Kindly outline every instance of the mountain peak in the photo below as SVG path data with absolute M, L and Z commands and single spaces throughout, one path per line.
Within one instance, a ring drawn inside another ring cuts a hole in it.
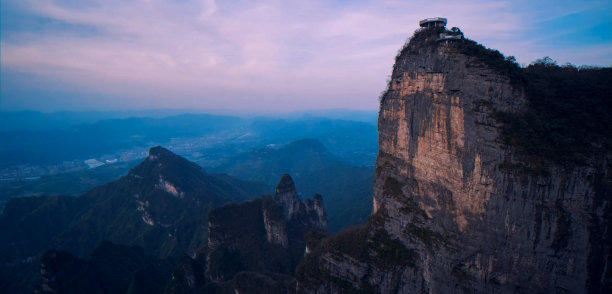
M 165 178 L 169 177 L 178 178 L 174 180 L 180 181 L 179 178 L 192 177 L 201 177 L 205 172 L 203 168 L 192 162 L 174 153 L 167 149 L 160 146 L 150 148 L 148 157 L 142 162 L 131 170 L 130 174 L 135 175 L 138 177 L 151 178 L 156 180 L 161 176 Z
M 281 178 L 276 188 L 276 195 L 288 193 L 292 193 L 291 192 L 295 193 L 296 191 L 295 185 L 293 180 L 289 174 L 284 174 Z
M 520 68 L 515 61 L 462 36 L 459 29 L 445 30 L 443 18 L 425 19 L 421 27 L 399 53 L 387 88 L 381 98 L 378 126 L 379 146 L 374 185 L 374 211 L 365 226 L 344 232 L 323 241 L 312 255 L 312 263 L 302 266 L 310 273 L 298 275 L 298 283 L 305 288 L 296 291 L 306 293 L 326 293 L 341 287 L 354 287 L 353 292 L 417 292 L 453 293 L 466 289 L 475 293 L 514 293 L 520 288 L 527 292 L 554 292 L 561 288 L 569 293 L 598 293 L 610 289 L 610 271 L 604 272 L 604 257 L 610 250 L 610 239 L 599 231 L 586 229 L 610 222 L 610 214 L 600 213 L 600 202 L 593 202 L 591 195 L 598 193 L 597 176 L 602 181 L 611 168 L 603 166 L 603 157 L 581 157 L 582 163 L 591 166 L 569 168 L 566 154 L 575 148 L 557 150 L 563 156 L 562 163 L 556 164 L 534 156 L 539 147 L 545 153 L 554 153 L 554 144 L 577 141 L 570 138 L 570 131 L 549 135 L 553 131 L 538 121 L 556 121 L 554 117 L 564 117 L 569 123 L 571 115 L 554 110 L 557 101 L 583 117 L 595 116 L 593 109 L 570 107 L 572 101 L 581 101 L 583 89 L 568 95 L 557 94 L 574 88 L 551 72 L 533 68 Z M 508 117 L 506 126 L 490 128 L 496 117 Z M 541 129 L 543 138 L 524 136 L 525 130 Z M 525 147 L 507 146 L 519 138 L 527 138 Z M 550 265 L 572 266 L 568 271 L 549 271 Z M 593 218 L 585 219 L 578 211 L 590 212 Z M 519 234 L 514 228 L 536 228 Z M 402 277 L 392 281 L 380 277 Z M 545 189 L 531 189 L 540 184 Z M 504 207 L 504 213 L 498 213 L 499 207 Z M 579 254 L 574 248 L 585 248 Z M 576 201 L 563 201 L 569 196 Z M 507 262 L 522 259 L 528 262 Z M 552 116 L 538 116 L 550 112 Z M 599 154 L 610 154 L 609 150 Z
M 276 193 L 274 197 L 274 200 L 281 204 L 283 208 L 284 214 L 287 220 L 292 218 L 294 214 L 300 211 L 300 207 L 303 205 L 297 195 L 295 185 L 290 175 L 284 174 L 278 184 L 276 188 Z
M 206 277 L 215 282 L 227 282 L 238 277 L 239 272 L 251 271 L 256 272 L 285 274 L 293 272 L 297 264 L 304 256 L 306 242 L 305 237 L 307 232 L 313 230 L 323 232 L 327 230 L 327 222 L 321 196 L 315 196 L 315 200 L 307 199 L 302 203 L 297 196 L 293 179 L 285 173 L 280 180 L 275 197 L 266 196 L 246 202 L 229 204 L 211 211 L 208 220 L 209 236 L 206 254 Z
M 149 160 L 161 160 L 174 158 L 178 158 L 180 156 L 178 156 L 169 150 L 160 146 L 154 146 L 156 147 L 151 147 L 149 150 L 149 154 L 147 158 Z

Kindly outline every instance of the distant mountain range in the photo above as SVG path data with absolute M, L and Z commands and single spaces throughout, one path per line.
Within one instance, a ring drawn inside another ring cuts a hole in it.
M 60 196 L 12 198 L 0 216 L 0 290 L 9 293 L 165 293 L 545 293 L 611 293 L 612 162 L 610 85 L 612 69 L 560 67 L 545 58 L 523 69 L 511 58 L 466 38 L 458 28 L 445 29 L 446 18 L 425 19 L 427 26 L 416 32 L 398 53 L 388 88 L 381 96 L 378 129 L 371 123 L 315 118 L 226 118 L 206 124 L 206 117 L 176 117 L 159 120 L 128 119 L 102 122 L 71 130 L 74 146 L 64 140 L 66 130 L 42 135 L 1 132 L 3 157 L 14 162 L 54 160 L 129 146 L 144 146 L 165 139 L 173 148 L 190 154 L 201 166 L 160 147 L 151 148 L 145 160 L 118 180 L 97 187 L 78 197 Z M 331 235 L 325 230 L 360 222 L 369 212 L 373 211 L 364 223 Z M 102 145 L 79 151 L 87 139 Z M 380 152 L 370 141 L 379 134 Z M 182 130 L 181 138 L 173 137 L 173 127 Z M 371 167 L 372 155 L 378 153 L 374 172 Z M 206 173 L 202 166 L 223 174 Z M 33 141 L 21 142 L 22 134 Z M 17 153 L 19 144 L 28 147 Z M 27 154 L 45 156 L 32 159 Z
M 212 160 L 220 156 L 225 157 L 230 156 L 269 144 L 286 144 L 292 141 L 305 138 L 319 139 L 333 153 L 353 164 L 373 166 L 377 151 L 377 137 L 376 124 L 368 119 L 368 122 L 307 116 L 285 118 L 269 117 L 245 118 L 204 114 L 182 114 L 160 118 L 140 117 L 110 119 L 76 124 L 58 125 L 54 128 L 0 128 L 0 172 L 4 173 L 3 168 L 18 169 L 11 177 L 18 176 L 29 167 L 34 166 L 43 170 L 49 166 L 71 161 L 78 163 L 91 158 L 120 158 L 125 152 L 140 153 L 153 145 L 162 145 L 192 160 Z M 2 120 L 18 120 L 19 116 L 13 114 Z M 0 178 L 6 177 L 0 173 Z M 11 123 L 5 122 L 5 126 Z
M 87 169 L 53 175 L 49 175 L 25 180 L 7 181 L 0 183 L 0 213 L 4 206 L 4 204 L 8 199 L 16 197 L 33 196 L 66 195 L 64 196 L 78 196 L 83 194 L 93 188 L 118 179 L 129 171 L 129 169 L 137 165 L 140 161 L 133 161 L 119 162 L 112 164 L 102 166 L 92 169 Z
M 40 276 L 31 282 L 35 293 L 164 293 L 169 294 L 192 293 L 285 293 L 294 285 L 293 275 L 308 249 L 307 244 L 312 235 L 325 236 L 326 216 L 322 197 L 318 195 L 304 201 L 298 198 L 294 183 L 289 175 L 284 175 L 278 183 L 274 197 L 266 196 L 244 202 L 228 204 L 210 211 L 207 224 L 208 240 L 191 256 L 184 255 L 177 259 L 169 258 L 163 259 L 146 253 L 141 247 L 121 245 L 104 240 L 86 257 L 78 257 L 68 252 L 54 249 L 46 251 L 35 263 L 40 269 Z M 6 270 L 0 277 L 11 278 Z M 11 290 L 16 288 L 3 288 Z
M 223 160 L 216 166 L 209 169 L 214 172 L 223 172 L 238 178 L 264 183 L 273 186 L 283 174 L 290 174 L 295 179 L 297 190 L 302 192 L 305 197 L 319 193 L 325 195 L 325 204 L 328 212 L 329 228 L 331 232 L 336 232 L 345 227 L 364 223 L 372 211 L 372 190 L 374 174 L 374 169 L 370 167 L 357 167 L 346 163 L 340 158 L 330 153 L 320 141 L 313 139 L 305 139 L 292 142 L 280 147 L 268 147 L 254 150 Z
M 208 174 L 199 166 L 160 147 L 150 149 L 149 155 L 145 160 L 120 179 L 93 189 L 79 197 L 61 196 L 14 198 L 7 203 L 0 219 L 0 280 L 6 289 L 19 289 L 19 283 L 29 275 L 36 276 L 38 259 L 45 251 L 53 248 L 69 253 L 77 258 L 86 258 L 105 240 L 118 244 L 143 248 L 143 254 L 161 258 L 177 259 L 183 254 L 193 254 L 207 242 L 207 225 L 208 210 L 226 203 L 245 200 L 267 193 L 268 189 L 265 185 L 242 181 L 229 176 Z M 9 273 L 14 272 L 14 267 L 25 272 L 17 279 L 1 279 Z
M 284 113 L 256 113 L 250 112 L 238 113 L 234 110 L 220 111 L 195 111 L 192 109 L 152 109 L 150 110 L 101 111 L 66 111 L 44 112 L 30 110 L 16 111 L 0 111 L 0 131 L 49 130 L 93 123 L 99 121 L 132 118 L 161 118 L 175 116 L 188 113 L 196 115 L 204 114 L 208 114 L 216 116 L 233 116 L 247 119 L 257 117 L 267 117 L 280 119 L 316 117 L 329 119 L 357 121 L 371 123 L 376 123 L 378 116 L 377 111 L 338 109 L 308 110 Z
M 311 196 L 317 193 L 325 193 L 325 203 L 329 213 L 329 230 L 335 232 L 347 226 L 362 224 L 372 211 L 372 179 L 374 175 L 372 167 L 359 167 L 346 163 L 343 159 L 331 154 L 321 142 L 315 139 L 303 139 L 284 145 L 256 149 L 229 157 L 221 157 L 215 161 L 199 162 L 213 173 L 226 173 L 237 178 L 264 183 L 271 190 L 282 175 L 286 173 L 291 174 L 296 181 L 299 190 L 306 196 Z M 78 196 L 97 186 L 117 179 L 129 171 L 130 167 L 135 166 L 137 161 L 110 164 L 91 169 L 50 176 L 44 176 L 39 179 L 0 183 L 0 210 L 4 205 L 4 201 L 14 197 L 55 195 Z

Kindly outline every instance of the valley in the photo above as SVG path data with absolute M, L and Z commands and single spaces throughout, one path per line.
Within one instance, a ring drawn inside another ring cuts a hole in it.
M 0 289 L 12 293 L 162 293 L 289 293 L 294 294 L 361 293 L 609 293 L 611 289 L 612 159 L 611 68 L 560 66 L 546 57 L 523 67 L 512 58 L 467 38 L 459 28 L 446 29 L 447 18 L 422 19 L 420 27 L 398 52 L 386 89 L 381 95 L 377 124 L 367 120 L 326 117 L 244 117 L 204 114 L 181 114 L 163 117 L 108 119 L 53 128 L 1 131 L 0 160 L 4 175 L 0 190 L 5 205 L 0 216 Z

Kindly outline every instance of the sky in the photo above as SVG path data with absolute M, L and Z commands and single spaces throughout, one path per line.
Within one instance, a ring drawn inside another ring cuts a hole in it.
M 612 1 L 573 1 L 555 0 L 533 1 L 428 0 L 408 1 L 391 0 L 371 1 L 289 1 L 139 0 L 2 0 L 0 34 L 1 85 L 0 110 L 36 110 L 40 111 L 85 110 L 174 109 L 289 112 L 310 109 L 334 109 L 377 110 L 379 95 L 384 89 L 398 51 L 417 28 L 419 19 L 439 16 L 448 18 L 448 27 L 458 26 L 467 37 L 505 54 L 515 56 L 519 63 L 527 65 L 536 59 L 549 56 L 561 64 L 612 66 Z

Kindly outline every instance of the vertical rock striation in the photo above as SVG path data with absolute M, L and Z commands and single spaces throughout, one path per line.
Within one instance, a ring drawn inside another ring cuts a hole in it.
M 275 273 L 283 275 L 293 275 L 296 266 L 303 258 L 306 245 L 305 235 L 311 230 L 320 231 L 326 231 L 327 225 L 322 197 L 316 194 L 314 200 L 308 199 L 303 202 L 298 198 L 293 179 L 285 173 L 276 188 L 276 193 L 274 197 L 267 196 L 247 202 L 230 204 L 213 210 L 209 213 L 209 241 L 206 253 L 206 277 L 214 282 L 224 282 L 232 280 L 241 272 Z
M 552 165 L 548 176 L 509 170 L 501 167 L 521 164 L 521 159 L 500 142 L 500 126 L 493 117 L 496 112 L 519 112 L 526 104 L 525 92 L 507 76 L 474 56 L 464 54 L 457 43 L 437 41 L 437 34 L 414 36 L 397 58 L 388 89 L 382 97 L 379 116 L 379 155 L 377 159 L 374 193 L 374 212 L 367 226 L 324 240 L 298 271 L 298 291 L 326 293 L 359 289 L 387 293 L 455 293 L 459 292 L 482 293 L 583 293 L 610 290 L 610 154 L 593 156 L 588 166 L 569 169 Z M 360 247 L 345 240 L 349 239 L 361 242 Z M 402 262 L 392 264 L 389 254 Z
M 276 188 L 274 199 L 277 202 L 283 207 L 283 213 L 286 219 L 292 219 L 296 213 L 304 210 L 303 203 L 300 201 L 296 191 L 295 185 L 292 179 L 288 174 L 284 174 L 278 184 Z

